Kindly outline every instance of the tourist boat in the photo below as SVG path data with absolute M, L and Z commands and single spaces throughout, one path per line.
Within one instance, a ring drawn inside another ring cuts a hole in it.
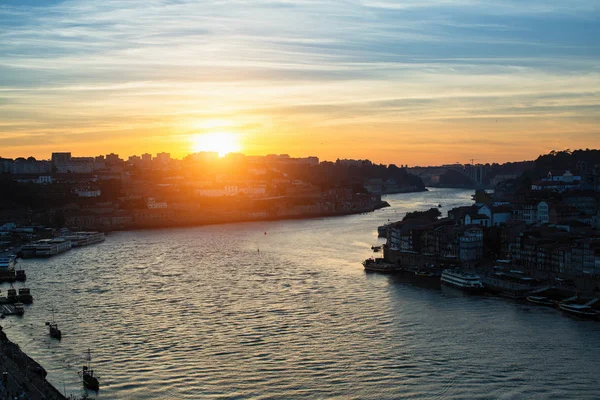
M 483 278 L 483 283 L 485 286 L 486 290 L 504 297 L 515 299 L 523 299 L 535 292 L 540 290 L 544 285 L 537 280 L 527 276 L 522 271 L 516 270 L 504 271 L 499 268 L 494 267 L 495 272 Z
M 21 250 L 24 258 L 41 257 L 48 257 L 65 252 L 71 249 L 72 245 L 71 241 L 64 238 L 55 238 L 51 239 L 43 239 L 33 243 L 28 244 L 23 246 Z
M 371 272 L 392 273 L 396 273 L 400 271 L 399 267 L 391 263 L 386 262 L 383 258 L 371 258 L 366 260 L 362 263 L 366 272 Z
M 600 316 L 600 311 L 597 310 L 585 304 L 560 303 L 559 306 L 560 309 L 568 313 L 579 317 L 588 318 L 595 318 Z
M 55 338 L 59 340 L 61 339 L 62 335 L 61 331 L 58 328 L 56 323 L 54 319 L 54 309 L 52 309 L 52 321 L 44 323 L 48 326 L 49 329 L 49 333 L 50 337 Z
M 25 304 L 31 304 L 33 301 L 33 297 L 30 292 L 30 288 L 19 288 L 18 295 L 18 297 L 19 301 Z
M 82 370 L 80 373 L 82 377 L 82 382 L 84 387 L 91 390 L 98 391 L 99 389 L 99 383 L 98 378 L 94 376 L 94 371 L 90 368 L 91 356 L 91 352 L 89 348 L 86 355 L 87 365 L 82 366 Z
M 64 237 L 72 242 L 72 247 L 80 247 L 98 243 L 102 242 L 106 239 L 104 233 L 100 232 L 76 232 L 72 234 Z
M 555 306 L 556 302 L 544 296 L 536 296 L 530 295 L 532 296 L 527 296 L 526 300 L 532 303 L 547 306 Z
M 441 277 L 441 283 L 458 288 L 464 291 L 471 292 L 479 292 L 483 291 L 484 287 L 480 276 L 449 269 L 447 269 L 442 272 Z

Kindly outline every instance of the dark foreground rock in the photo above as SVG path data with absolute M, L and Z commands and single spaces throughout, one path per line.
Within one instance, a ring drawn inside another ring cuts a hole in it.
M 3 376 L 0 380 L 0 399 L 15 399 L 13 398 L 36 400 L 40 399 L 57 400 L 67 399 L 59 391 L 46 380 L 46 372 L 44 368 L 21 350 L 18 345 L 9 341 L 6 335 L 0 326 L 0 374 Z

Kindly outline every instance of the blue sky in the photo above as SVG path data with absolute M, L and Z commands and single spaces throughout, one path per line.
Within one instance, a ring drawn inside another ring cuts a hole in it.
M 474 158 L 501 161 L 534 157 L 552 149 L 600 146 L 600 43 L 600 3 L 596 1 L 386 1 L 179 1 L 175 0 L 31 1 L 3 0 L 0 9 L 0 156 L 48 156 L 51 151 L 69 149 L 82 154 L 116 151 L 126 154 L 167 150 L 179 156 L 187 153 L 194 136 L 213 132 L 216 127 L 239 135 L 246 153 L 282 152 L 297 155 L 315 154 L 323 158 L 368 157 L 381 162 L 432 164 Z

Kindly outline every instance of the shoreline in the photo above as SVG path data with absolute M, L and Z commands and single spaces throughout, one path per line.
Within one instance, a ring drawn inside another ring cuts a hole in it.
M 96 229 L 104 233 L 142 230 L 163 229 L 175 228 L 194 227 L 240 223 L 270 221 L 277 221 L 294 220 L 336 217 L 362 214 L 376 211 L 391 206 L 388 202 L 383 200 L 378 203 L 371 206 L 355 210 L 351 210 L 335 212 L 329 212 L 313 213 L 293 215 L 281 215 L 269 217 L 255 218 L 237 218 L 225 219 L 227 218 L 199 221 L 162 221 L 158 223 L 134 224 L 106 229 Z
M 0 358 L 0 372 L 2 372 L 2 378 L 0 381 L 0 393 L 4 398 L 9 399 L 17 395 L 19 399 L 23 398 L 33 400 L 43 399 L 56 400 L 66 400 L 67 398 L 46 379 L 46 370 L 37 362 L 20 349 L 18 344 L 11 342 L 0 325 L 0 347 L 2 351 Z

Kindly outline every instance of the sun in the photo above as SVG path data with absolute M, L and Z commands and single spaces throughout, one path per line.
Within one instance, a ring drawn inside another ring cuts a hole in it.
M 223 156 L 228 153 L 234 152 L 238 152 L 241 150 L 241 146 L 239 142 L 239 138 L 237 134 L 226 132 L 210 132 L 212 133 L 198 134 L 191 136 L 192 148 L 193 152 L 217 152 L 219 156 Z

